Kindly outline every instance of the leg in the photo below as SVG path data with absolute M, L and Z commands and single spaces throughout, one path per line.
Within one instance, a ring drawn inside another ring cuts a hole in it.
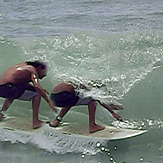
M 59 113 L 59 117 L 63 118 L 67 112 L 68 112 L 71 107 L 64 107 L 66 108 L 62 108 L 61 112 Z M 60 121 L 56 119 L 52 121 L 50 125 L 52 127 L 57 127 L 59 125 Z
M 89 113 L 89 129 L 90 133 L 96 132 L 97 131 L 102 130 L 106 127 L 103 126 L 100 126 L 95 124 L 95 115 L 96 107 L 96 103 L 93 99 L 88 105 Z
M 43 123 L 43 121 L 40 121 L 38 118 L 38 114 L 41 98 L 41 97 L 39 94 L 37 95 L 33 98 L 32 104 L 33 108 L 33 128 L 35 129 L 41 127 Z
M 8 107 L 9 108 L 12 103 L 14 99 L 5 99 L 3 106 L 1 111 L 7 111 Z M 3 114 L 0 114 L 0 122 L 4 116 Z

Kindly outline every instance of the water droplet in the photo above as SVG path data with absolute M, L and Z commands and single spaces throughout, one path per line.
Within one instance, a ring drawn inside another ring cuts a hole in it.
M 82 156 L 83 160 L 85 157 L 85 155 L 83 153 Z
M 142 156 L 140 159 L 140 162 L 144 162 L 142 161 L 144 160 Z
M 113 157 L 110 157 L 110 161 L 113 161 L 114 160 Z
M 109 149 L 105 149 L 105 152 L 109 152 Z
M 96 145 L 96 147 L 100 147 L 101 144 L 98 142 Z
M 103 147 L 102 146 L 101 151 L 104 151 L 106 149 Z

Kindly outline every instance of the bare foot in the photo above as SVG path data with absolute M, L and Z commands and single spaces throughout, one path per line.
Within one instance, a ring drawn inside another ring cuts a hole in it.
M 56 127 L 61 123 L 59 121 L 55 119 L 56 120 L 53 120 L 50 124 L 51 127 Z
M 104 126 L 100 126 L 95 124 L 89 127 L 89 132 L 92 133 L 105 129 L 105 127 Z
M 37 120 L 39 121 L 33 122 L 33 129 L 36 129 L 42 126 L 44 123 L 43 121 Z

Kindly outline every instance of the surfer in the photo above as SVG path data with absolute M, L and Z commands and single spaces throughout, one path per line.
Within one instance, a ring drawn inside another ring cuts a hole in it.
M 56 112 L 58 111 L 56 109 L 46 94 L 48 93 L 47 91 L 43 89 L 39 83 L 39 79 L 43 79 L 46 75 L 47 71 L 47 67 L 46 64 L 40 61 L 35 61 L 33 62 L 26 62 L 17 64 L 7 69 L 0 77 L 0 97 L 6 98 L 5 99 L 4 103 L 0 112 L 0 120 L 2 120 L 4 116 L 4 114 L 15 99 L 27 101 L 31 101 L 32 99 L 33 115 L 33 128 L 37 128 L 42 126 L 43 122 L 39 120 L 38 115 L 39 107 L 41 99 L 41 97 L 43 97 L 51 108 Z M 32 81 L 32 85 L 30 84 Z
M 54 105 L 62 108 L 59 114 L 56 118 L 56 119 L 51 122 L 50 125 L 52 127 L 57 127 L 65 115 L 70 109 L 71 107 L 81 105 L 88 105 L 89 113 L 89 132 L 92 133 L 97 131 L 102 130 L 106 127 L 98 125 L 95 122 L 95 116 L 96 106 L 97 102 L 102 106 L 108 110 L 113 116 L 115 118 L 118 120 L 122 121 L 122 118 L 112 110 L 114 109 L 118 110 L 119 109 L 123 109 L 123 107 L 119 105 L 116 105 L 112 104 L 108 105 L 99 101 L 100 100 L 95 100 L 90 97 L 85 98 L 78 93 L 77 88 L 84 89 L 88 89 L 82 84 L 81 84 L 78 86 L 71 82 L 65 83 L 66 82 L 62 82 L 55 86 L 51 93 L 50 98 Z

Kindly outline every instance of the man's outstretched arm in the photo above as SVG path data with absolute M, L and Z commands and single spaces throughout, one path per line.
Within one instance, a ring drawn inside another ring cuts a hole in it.
M 52 103 L 46 94 L 48 92 L 44 90 L 39 83 L 39 81 L 35 74 L 33 73 L 32 72 L 31 79 L 32 81 L 34 86 L 41 96 L 45 99 L 48 104 L 52 109 L 53 110 L 56 112 L 57 112 L 57 110 Z
M 113 111 L 113 109 L 104 103 L 103 103 L 98 100 L 97 100 L 101 106 L 102 106 L 108 110 L 112 115 L 113 117 L 120 121 L 122 121 L 122 118 L 117 114 Z

